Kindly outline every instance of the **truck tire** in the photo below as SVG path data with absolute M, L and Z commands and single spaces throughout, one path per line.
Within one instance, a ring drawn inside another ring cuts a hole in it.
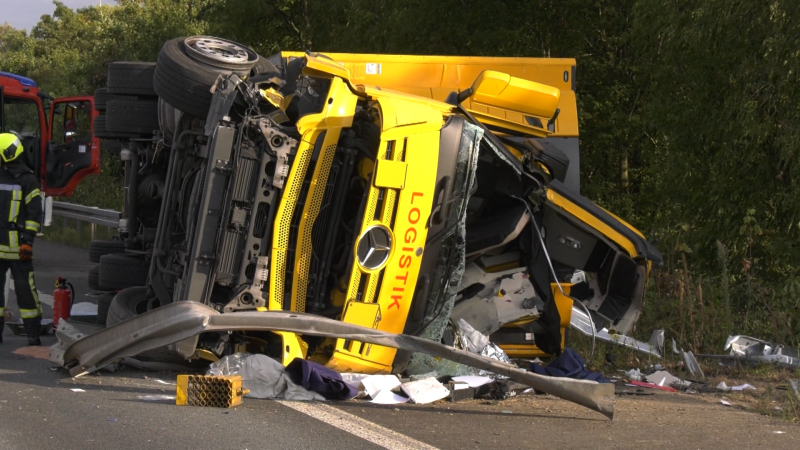
M 125 249 L 124 242 L 119 240 L 91 240 L 89 247 L 89 258 L 91 262 L 99 263 L 101 257 L 107 254 L 113 254 L 124 253 Z
M 109 306 L 105 325 L 109 327 L 133 318 L 147 311 L 147 286 L 137 286 L 124 289 L 118 292 L 111 301 Z M 147 351 L 135 356 L 138 359 L 150 360 L 166 362 L 182 362 L 186 360 L 181 356 L 167 347 L 162 347 Z
M 135 96 L 114 94 L 108 93 L 108 88 L 100 88 L 94 91 L 94 108 L 99 111 L 106 111 L 108 101 L 120 99 L 125 100 L 137 99 Z
M 108 254 L 100 257 L 100 266 L 98 282 L 100 287 L 107 290 L 121 290 L 129 287 L 146 285 L 150 263 L 139 256 L 124 254 Z
M 154 131 L 159 130 L 158 113 L 158 100 L 126 100 L 116 99 L 108 102 L 106 116 L 106 131 L 110 133 L 118 132 L 129 133 L 133 133 L 143 135 L 152 135 Z
M 148 299 L 146 295 L 147 291 L 147 286 L 134 286 L 118 291 L 110 303 L 107 315 L 106 326 L 109 327 L 130 319 L 142 313 L 146 312 Z
M 107 116 L 98 116 L 93 119 L 93 135 L 98 138 L 106 140 L 139 138 L 139 134 L 135 133 L 126 133 L 117 131 L 113 132 L 106 129 L 107 120 Z
M 206 118 L 212 99 L 211 88 L 215 83 L 219 75 L 235 73 L 243 77 L 248 75 L 258 60 L 258 55 L 244 45 L 218 38 L 212 38 L 240 49 L 247 54 L 246 60 L 225 62 L 215 58 L 211 52 L 207 52 L 206 58 L 202 57 L 203 52 L 193 46 L 197 39 L 207 38 L 201 35 L 187 38 L 178 38 L 166 42 L 159 53 L 154 78 L 154 89 L 158 95 L 171 105 L 179 110 L 201 118 Z
M 107 293 L 101 295 L 97 297 L 97 304 L 98 308 L 97 316 L 96 320 L 99 325 L 105 326 L 111 303 L 116 294 L 117 293 Z
M 100 287 L 99 282 L 99 266 L 96 266 L 89 270 L 87 278 L 89 288 L 94 291 L 103 291 L 104 289 Z
M 156 96 L 153 83 L 155 67 L 155 63 L 149 62 L 113 62 L 108 65 L 107 78 L 107 92 L 111 94 L 120 94 L 150 96 Z
M 179 120 L 180 112 L 176 108 L 169 104 L 161 97 L 158 102 L 158 119 L 161 132 L 166 143 L 171 143 Z

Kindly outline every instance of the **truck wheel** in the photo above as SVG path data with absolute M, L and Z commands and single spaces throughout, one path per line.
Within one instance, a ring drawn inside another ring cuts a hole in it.
M 94 108 L 99 111 L 105 111 L 107 107 L 107 103 L 112 100 L 120 99 L 125 100 L 136 99 L 136 97 L 134 96 L 113 94 L 109 93 L 107 88 L 100 88 L 94 91 Z
M 88 285 L 91 290 L 96 291 L 101 291 L 105 290 L 99 285 L 99 266 L 96 266 L 89 270 L 88 275 Z
M 126 254 L 108 254 L 100 257 L 99 286 L 107 290 L 119 290 L 130 287 L 146 285 L 149 268 L 149 262 L 140 257 Z
M 108 65 L 107 78 L 107 92 L 113 94 L 121 94 L 151 96 L 156 96 L 153 82 L 155 67 L 155 63 L 149 62 L 113 62 Z
M 223 39 L 205 36 L 194 36 L 185 38 L 179 38 L 168 41 L 163 45 L 157 60 L 154 81 L 154 88 L 157 94 L 168 103 L 177 109 L 201 118 L 206 118 L 213 94 L 209 90 L 215 83 L 219 75 L 235 73 L 243 77 L 248 75 L 258 59 L 258 55 L 244 45 Z
M 131 133 L 146 135 L 152 135 L 154 131 L 159 130 L 158 113 L 158 100 L 123 100 L 117 99 L 109 101 L 107 105 L 106 122 L 106 131 L 112 133 L 116 132 Z
M 139 137 L 139 134 L 135 133 L 130 133 L 115 131 L 113 132 L 106 129 L 107 120 L 107 116 L 96 116 L 93 121 L 93 133 L 95 137 L 106 140 L 121 139 L 130 139 Z
M 91 262 L 99 263 L 101 257 L 107 254 L 113 254 L 124 253 L 125 248 L 124 246 L 124 242 L 117 240 L 91 240 L 89 247 L 89 258 Z

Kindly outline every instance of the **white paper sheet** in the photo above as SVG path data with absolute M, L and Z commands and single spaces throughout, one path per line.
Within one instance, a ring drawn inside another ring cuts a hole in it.
M 729 388 L 733 391 L 753 390 L 756 390 L 757 388 L 749 384 L 744 384 L 742 385 L 736 386 L 732 386 Z
M 81 302 L 72 305 L 70 316 L 76 316 L 97 315 L 98 308 L 95 304 L 88 302 Z
M 467 383 L 470 387 L 474 388 L 490 383 L 495 380 L 491 378 L 479 376 L 457 376 L 452 378 L 453 381 Z
M 396 394 L 389 390 L 383 390 L 376 395 L 370 402 L 378 404 L 394 404 L 405 403 L 409 401 L 409 399 L 405 397 Z
M 399 379 L 396 375 L 372 375 L 361 380 L 361 384 L 363 387 L 365 392 L 373 399 L 382 391 L 390 391 L 402 385 Z
M 420 380 L 401 384 L 402 390 L 406 393 L 413 402 L 419 404 L 424 404 L 433 402 L 445 398 L 450 395 L 450 391 L 433 377 Z

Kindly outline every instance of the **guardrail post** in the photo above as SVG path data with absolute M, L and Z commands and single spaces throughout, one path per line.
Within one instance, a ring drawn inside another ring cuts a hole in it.
M 96 225 L 95 223 L 91 223 L 90 227 L 91 231 L 91 240 L 93 240 L 95 239 Z

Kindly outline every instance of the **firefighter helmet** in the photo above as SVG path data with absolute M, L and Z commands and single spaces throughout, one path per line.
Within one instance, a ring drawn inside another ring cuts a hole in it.
M 19 137 L 11 133 L 0 133 L 0 157 L 2 161 L 7 163 L 16 160 L 23 152 L 23 147 Z

